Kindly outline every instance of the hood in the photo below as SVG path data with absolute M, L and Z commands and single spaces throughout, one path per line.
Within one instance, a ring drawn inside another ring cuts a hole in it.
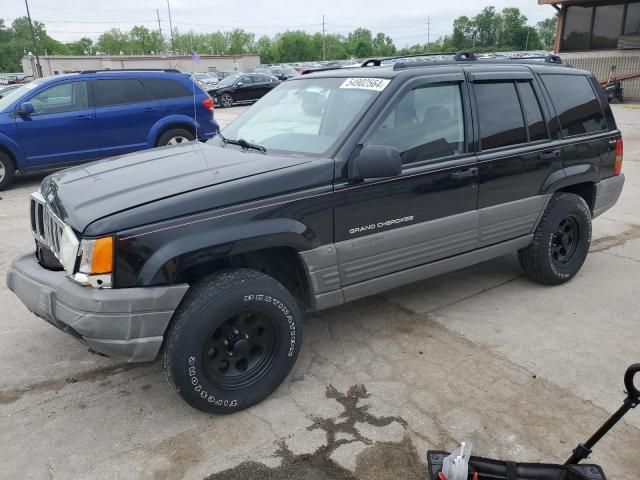
M 266 173 L 290 168 L 311 161 L 304 158 L 280 157 L 249 151 L 244 151 L 232 146 L 224 147 L 196 142 L 191 142 L 185 145 L 162 147 L 94 162 L 55 173 L 44 179 L 42 186 L 42 194 L 58 216 L 78 232 L 83 232 L 90 223 L 111 215 L 165 199 L 186 194 L 209 187 L 248 178 Z

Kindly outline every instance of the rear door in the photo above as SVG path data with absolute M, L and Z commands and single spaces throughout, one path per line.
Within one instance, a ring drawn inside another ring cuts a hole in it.
M 255 99 L 255 94 L 253 82 L 251 75 L 245 75 L 240 77 L 236 83 L 236 92 L 233 96 L 236 101 L 250 101 Z
M 20 143 L 26 155 L 29 168 L 41 168 L 54 167 L 60 164 L 89 160 L 99 158 L 100 150 L 97 141 L 95 111 L 89 101 L 89 83 L 85 80 L 75 80 L 50 86 L 30 97 L 25 97 L 24 101 L 32 104 L 35 112 L 28 116 L 16 115 L 15 120 L 20 139 Z
M 474 72 L 469 74 L 475 101 L 475 118 L 479 175 L 479 195 L 478 199 L 479 227 L 478 247 L 483 247 L 530 234 L 549 198 L 540 194 L 545 181 L 553 171 L 562 170 L 559 145 L 550 139 L 548 126 L 549 116 L 542 99 L 540 86 L 529 69 L 516 71 Z
M 335 195 L 335 236 L 341 285 L 345 286 L 406 269 L 475 249 L 477 234 L 477 163 L 474 153 L 468 148 L 469 138 L 465 132 L 465 125 L 470 125 L 470 109 L 463 73 L 412 78 L 400 89 L 359 144 L 385 145 L 396 147 L 401 153 L 403 168 L 400 176 L 386 179 L 366 179 L 359 183 L 337 183 Z M 346 109 L 355 108 L 350 105 L 341 105 Z
M 147 141 L 152 127 L 162 116 L 161 105 L 144 86 L 141 79 L 133 77 L 119 77 L 117 78 L 99 78 L 94 80 L 94 98 L 96 109 L 96 119 L 98 138 L 103 156 L 110 156 L 122 154 L 155 146 Z
M 186 85 L 175 79 L 167 78 L 144 78 L 142 80 L 145 86 L 150 93 L 153 99 L 159 101 L 163 112 L 168 115 L 177 114 L 186 115 L 192 117 L 194 116 L 194 107 L 193 98 L 194 92 L 201 94 L 200 88 L 189 89 Z
M 562 159 L 566 174 L 573 176 L 580 175 L 584 177 L 585 181 L 598 181 L 601 175 L 605 177 L 612 175 L 612 168 L 615 161 L 615 151 L 617 131 L 609 131 L 602 107 L 588 76 L 572 74 L 563 74 L 559 72 L 541 75 L 550 97 L 558 119 L 562 148 Z

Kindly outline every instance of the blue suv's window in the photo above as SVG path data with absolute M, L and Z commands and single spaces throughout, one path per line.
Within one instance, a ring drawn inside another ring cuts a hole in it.
M 85 109 L 88 108 L 87 81 L 77 81 L 56 85 L 48 88 L 37 94 L 28 101 L 34 106 L 34 115 L 60 113 Z
M 194 91 L 177 80 L 158 78 L 145 78 L 143 82 L 154 98 L 159 100 L 164 99 L 184 97 L 193 95 Z
M 98 79 L 95 83 L 95 101 L 96 107 L 100 107 L 134 103 L 149 101 L 151 99 L 140 80 L 136 79 Z

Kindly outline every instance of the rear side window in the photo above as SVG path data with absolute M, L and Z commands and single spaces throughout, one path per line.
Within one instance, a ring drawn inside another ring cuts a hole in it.
M 514 82 L 498 82 L 496 83 L 475 83 L 474 88 L 478 110 L 481 144 L 481 149 L 485 150 L 519 144 L 527 143 L 527 135 L 523 116 Z
M 143 102 L 151 100 L 141 81 L 137 79 L 100 79 L 95 82 L 95 99 L 96 107 L 102 107 L 107 106 Z
M 544 140 L 548 138 L 547 128 L 543 117 L 539 102 L 537 98 L 530 82 L 518 82 L 518 89 L 523 109 L 525 113 L 529 134 L 529 140 L 533 142 L 534 141 Z
M 165 99 L 184 97 L 193 95 L 193 90 L 176 80 L 159 78 L 148 78 L 143 80 L 143 81 L 153 98 L 160 100 Z
M 607 126 L 600 104 L 590 83 L 586 76 L 572 75 L 542 75 L 558 115 L 563 136 L 570 136 L 606 130 Z

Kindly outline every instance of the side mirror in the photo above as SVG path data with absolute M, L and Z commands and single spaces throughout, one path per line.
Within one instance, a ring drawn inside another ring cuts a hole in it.
M 27 116 L 33 114 L 35 110 L 34 109 L 33 105 L 29 102 L 25 102 L 21 104 L 16 108 L 16 113 L 19 115 L 23 116 Z
M 240 81 L 235 85 L 238 86 L 243 86 L 244 84 L 244 83 Z
M 400 152 L 395 147 L 378 145 L 366 145 L 357 156 L 350 161 L 348 171 L 348 176 L 350 180 L 360 180 L 368 178 L 380 178 L 398 176 L 402 170 L 402 162 Z

